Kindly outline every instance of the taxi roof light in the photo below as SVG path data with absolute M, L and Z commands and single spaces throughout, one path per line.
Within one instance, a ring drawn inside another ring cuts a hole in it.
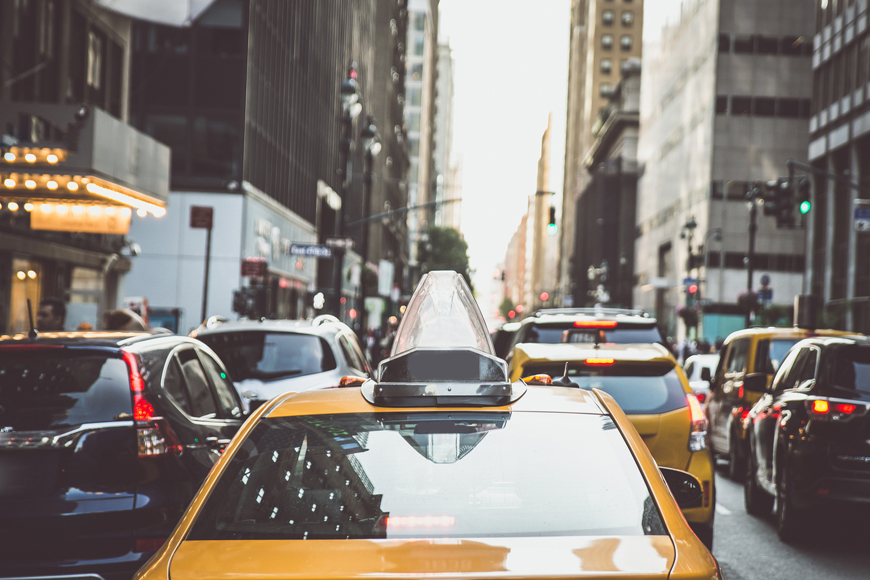
M 587 358 L 585 361 L 586 365 L 593 366 L 609 366 L 615 363 L 615 358 Z

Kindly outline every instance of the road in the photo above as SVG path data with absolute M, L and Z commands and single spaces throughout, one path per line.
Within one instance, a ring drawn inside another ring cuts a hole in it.
M 726 580 L 769 580 L 802 578 L 807 580 L 862 579 L 870 578 L 870 512 L 853 510 L 849 513 L 841 513 L 836 517 L 817 522 L 808 532 L 803 540 L 793 546 L 782 543 L 777 537 L 773 513 L 766 518 L 757 518 L 746 514 L 743 503 L 743 488 L 719 473 L 717 477 L 717 512 L 715 521 L 714 554 L 720 562 Z

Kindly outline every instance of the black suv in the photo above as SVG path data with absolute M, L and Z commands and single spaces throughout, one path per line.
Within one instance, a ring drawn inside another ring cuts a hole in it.
M 863 337 L 818 337 L 803 340 L 792 347 L 780 366 L 769 388 L 765 388 L 765 377 L 745 377 L 743 388 L 765 393 L 750 411 L 745 422 L 749 446 L 748 468 L 744 491 L 746 512 L 761 516 L 769 513 L 776 497 L 777 528 L 780 538 L 786 541 L 797 539 L 810 521 L 807 517 L 812 508 L 827 504 L 867 503 L 870 499 L 870 340 Z
M 521 343 L 589 343 L 596 342 L 603 331 L 605 342 L 624 344 L 641 344 L 658 343 L 670 350 L 657 325 L 657 321 L 642 311 L 616 308 L 554 308 L 538 310 L 520 322 L 519 328 L 515 331 L 512 342 L 505 357 L 509 358 L 514 346 Z
M 203 480 L 244 419 L 241 402 L 221 360 L 198 340 L 161 333 L 94 332 L 90 333 L 53 333 L 35 338 L 0 336 L 0 577 L 71 576 L 82 575 L 92 579 L 129 579 L 167 538 Z

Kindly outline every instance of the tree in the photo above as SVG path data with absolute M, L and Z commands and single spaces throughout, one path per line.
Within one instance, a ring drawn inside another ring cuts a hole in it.
M 509 319 L 509 312 L 514 309 L 514 304 L 510 297 L 505 297 L 501 303 L 499 307 L 499 312 L 505 319 Z
M 422 247 L 421 258 L 424 272 L 439 270 L 452 270 L 461 274 L 473 292 L 473 286 L 471 280 L 468 253 L 468 245 L 462 238 L 458 231 L 452 228 L 444 228 L 431 226 L 426 230 L 428 238 Z

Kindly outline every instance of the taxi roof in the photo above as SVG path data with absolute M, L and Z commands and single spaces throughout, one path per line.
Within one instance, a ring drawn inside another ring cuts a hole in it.
M 597 349 L 590 343 L 565 343 L 555 344 L 533 343 L 522 343 L 515 346 L 514 357 L 522 357 L 524 361 L 553 361 L 560 362 L 593 358 L 598 358 L 605 354 L 609 358 L 613 358 L 619 361 L 644 362 L 674 362 L 673 356 L 663 346 L 656 343 L 630 344 L 601 343 Z
M 807 338 L 817 336 L 855 336 L 859 333 L 830 329 L 809 329 L 797 327 L 754 327 L 747 329 L 739 330 L 730 334 L 727 339 L 729 342 L 738 338 L 748 337 L 769 338 L 779 337 L 784 338 Z
M 320 389 L 311 390 L 298 393 L 289 393 L 271 403 L 272 407 L 265 415 L 270 418 L 306 415 L 361 413 L 384 413 L 393 412 L 406 413 L 418 411 L 427 413 L 438 412 L 454 412 L 460 409 L 478 412 L 501 412 L 508 411 L 576 413 L 601 415 L 607 413 L 594 393 L 579 388 L 550 386 L 544 387 L 528 386 L 526 393 L 512 404 L 502 406 L 446 407 L 389 407 L 372 405 L 363 396 L 359 387 Z

